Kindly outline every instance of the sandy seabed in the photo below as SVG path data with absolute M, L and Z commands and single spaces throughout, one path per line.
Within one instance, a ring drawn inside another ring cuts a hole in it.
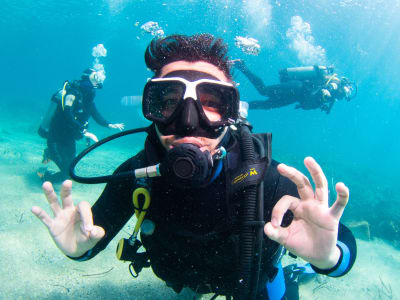
M 167 299 L 193 299 L 193 294 L 186 290 L 177 295 L 152 273 L 151 269 L 144 269 L 135 280 L 128 271 L 128 263 L 119 262 L 115 256 L 115 249 L 120 238 L 126 238 L 132 230 L 133 219 L 110 244 L 108 248 L 90 261 L 82 262 L 73 261 L 62 255 L 49 236 L 45 226 L 29 211 L 34 204 L 43 207 L 49 212 L 45 198 L 41 190 L 41 183 L 35 172 L 41 165 L 41 159 L 45 141 L 36 135 L 37 125 L 19 122 L 16 126 L 5 122 L 1 130 L 0 141 L 0 177 L 2 198 L 0 204 L 0 299 Z M 400 299 L 400 286 L 398 282 L 400 275 L 400 252 L 385 241 L 374 239 L 369 241 L 358 239 L 358 255 L 355 265 L 349 274 L 340 278 L 330 278 L 318 275 L 312 280 L 300 286 L 300 299 L 327 299 L 331 300 L 356 299 Z M 73 190 L 75 202 L 86 200 L 93 203 L 101 193 L 104 185 L 83 185 L 74 183 Z M 285 257 L 284 264 L 292 263 L 293 259 Z M 213 295 L 204 295 L 201 299 L 208 299 Z

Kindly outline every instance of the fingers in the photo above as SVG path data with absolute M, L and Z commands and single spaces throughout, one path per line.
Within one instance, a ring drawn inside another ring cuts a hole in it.
M 65 180 L 62 185 L 60 194 L 63 206 L 63 208 L 73 207 L 73 202 L 71 194 L 72 188 L 72 181 L 70 180 Z
M 50 228 L 52 220 L 50 216 L 41 208 L 37 206 L 33 206 L 31 209 L 32 213 L 37 217 L 49 228 Z
M 43 183 L 42 188 L 49 204 L 55 216 L 57 216 L 62 210 L 58 201 L 57 196 L 51 183 L 47 181 Z M 73 206 L 71 194 L 72 185 L 72 181 L 66 179 L 63 183 L 60 194 L 62 199 L 63 207 L 65 208 L 69 206 Z M 33 206 L 31 210 L 33 214 L 34 214 L 49 228 L 52 222 L 52 218 L 41 208 L 37 206 Z
M 58 202 L 58 199 L 56 194 L 51 183 L 47 181 L 43 183 L 42 188 L 46 197 L 47 200 L 55 216 L 56 215 L 61 211 L 61 208 Z
M 286 195 L 285 195 L 276 203 L 272 211 L 272 213 L 271 222 L 274 227 L 279 227 L 282 221 L 283 217 L 287 210 L 289 210 L 294 211 L 300 203 L 300 199 L 297 198 L 292 196 Z
M 278 165 L 278 170 L 280 174 L 288 178 L 296 184 L 299 194 L 301 199 L 310 199 L 315 197 L 318 200 L 324 203 L 328 204 L 328 185 L 327 180 L 321 168 L 317 162 L 311 157 L 306 157 L 304 163 L 310 173 L 315 185 L 315 195 L 312 187 L 307 177 L 299 171 L 292 167 L 287 166 L 283 164 Z
M 268 222 L 264 227 L 264 231 L 267 236 L 272 240 L 282 245 L 285 245 L 285 242 L 289 234 L 288 229 L 283 227 L 279 227 L 277 228 L 272 225 L 271 222 Z
M 292 182 L 296 184 L 299 194 L 301 199 L 306 199 L 313 198 L 314 194 L 313 189 L 307 177 L 295 168 L 288 166 L 284 164 L 279 164 L 277 168 L 280 174 L 290 179 Z
M 282 222 L 283 217 L 287 210 L 291 210 L 294 211 L 300 203 L 300 199 L 287 195 L 285 195 L 277 202 L 273 209 L 272 214 L 272 218 L 271 222 L 268 222 L 264 227 L 264 232 L 270 239 L 275 241 L 281 244 L 285 244 L 285 240 L 286 240 L 289 234 L 288 228 L 281 227 L 280 225 Z
M 311 157 L 306 157 L 304 161 L 304 163 L 311 175 L 315 185 L 315 195 L 316 199 L 321 201 L 327 204 L 328 202 L 328 185 L 327 180 L 321 168 L 317 162 Z
M 110 124 L 109 127 L 115 129 L 119 129 L 121 132 L 124 128 L 125 124 L 123 123 L 117 123 L 115 124 Z
M 92 242 L 94 246 L 98 241 L 104 237 L 105 233 L 104 229 L 102 227 L 93 225 L 93 218 L 90 204 L 85 201 L 83 201 L 78 204 L 77 208 L 80 215 L 81 220 L 81 224 L 80 228 L 82 233 L 87 237 L 90 238 L 91 242 Z
M 338 221 L 340 219 L 346 206 L 348 202 L 349 196 L 349 190 L 342 182 L 336 184 L 337 199 L 330 209 L 330 211 L 331 215 L 335 217 Z
M 98 226 L 93 226 L 93 228 L 90 232 L 90 238 L 95 244 L 104 237 L 105 233 L 104 229 L 102 227 Z
M 91 231 L 93 230 L 93 218 L 90 204 L 85 201 L 81 201 L 77 206 L 81 221 L 81 231 L 85 236 L 89 236 Z
M 90 239 L 92 245 L 95 245 L 98 241 L 104 237 L 105 233 L 104 229 L 102 227 L 93 225 L 93 217 L 90 204 L 85 201 L 81 201 L 77 206 L 78 212 L 80 216 L 81 222 L 80 229 L 83 234 L 88 238 Z

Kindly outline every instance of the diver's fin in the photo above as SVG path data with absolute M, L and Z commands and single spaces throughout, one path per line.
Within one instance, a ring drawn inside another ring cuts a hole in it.
M 312 268 L 310 264 L 308 263 L 304 264 L 296 263 L 287 266 L 283 268 L 284 273 L 285 281 L 290 282 L 304 282 L 312 278 L 317 274 Z

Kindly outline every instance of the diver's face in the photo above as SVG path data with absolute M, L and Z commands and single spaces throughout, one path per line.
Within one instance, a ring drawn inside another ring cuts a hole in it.
M 222 134 L 216 138 L 209 138 L 198 136 L 189 136 L 167 135 L 162 135 L 157 128 L 157 133 L 162 144 L 167 150 L 171 149 L 175 146 L 184 143 L 190 143 L 198 146 L 201 151 L 208 150 L 211 154 L 215 153 L 217 145 L 219 144 L 226 132 L 227 128 L 226 127 Z M 171 72 L 180 71 L 196 71 L 206 73 L 216 78 L 221 81 L 230 82 L 224 73 L 224 72 L 214 65 L 203 61 L 190 62 L 184 61 L 177 61 L 166 65 L 161 70 L 160 77 L 164 77 Z M 221 115 L 217 111 L 210 109 L 203 108 L 205 114 L 210 121 L 216 121 L 221 119 Z
M 89 79 L 94 89 L 95 88 L 102 89 L 103 83 L 106 77 L 104 71 L 100 70 L 101 71 L 93 72 L 94 73 L 90 74 Z

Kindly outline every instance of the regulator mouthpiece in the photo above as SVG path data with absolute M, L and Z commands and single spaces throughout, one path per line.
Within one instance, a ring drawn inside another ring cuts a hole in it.
M 181 144 L 169 150 L 164 161 L 160 165 L 160 172 L 163 177 L 167 177 L 168 181 L 180 188 L 194 188 L 202 186 L 206 183 L 213 166 L 213 160 L 209 151 L 201 151 L 198 146 L 191 144 Z

